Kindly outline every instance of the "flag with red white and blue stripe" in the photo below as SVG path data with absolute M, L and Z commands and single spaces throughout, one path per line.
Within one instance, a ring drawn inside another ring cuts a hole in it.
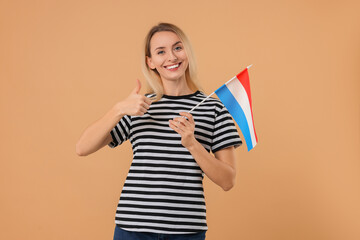
M 219 88 L 215 92 L 216 94 L 232 116 L 233 118 L 240 128 L 245 139 L 246 144 L 249 152 L 256 145 L 258 141 L 254 125 L 252 106 L 251 94 L 250 89 L 250 84 L 248 72 L 248 67 Z

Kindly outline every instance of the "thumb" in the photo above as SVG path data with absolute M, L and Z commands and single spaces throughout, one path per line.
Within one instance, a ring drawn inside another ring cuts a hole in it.
M 134 87 L 133 93 L 138 94 L 141 88 L 141 83 L 139 79 L 136 79 L 136 83 L 137 81 L 136 85 L 135 89 Z

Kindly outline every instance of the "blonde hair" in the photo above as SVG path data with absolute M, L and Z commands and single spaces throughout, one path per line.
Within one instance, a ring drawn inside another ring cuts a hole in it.
M 190 42 L 182 30 L 178 27 L 172 24 L 168 23 L 160 23 L 157 25 L 152 27 L 148 33 L 145 38 L 144 45 L 144 50 L 141 61 L 142 65 L 142 71 L 147 81 L 150 93 L 155 93 L 153 100 L 156 101 L 160 99 L 163 95 L 164 91 L 160 75 L 156 69 L 152 69 L 148 66 L 147 61 L 147 57 L 151 57 L 150 46 L 150 41 L 154 34 L 158 32 L 167 31 L 175 33 L 180 39 L 184 47 L 189 63 L 187 68 L 185 72 L 185 76 L 187 83 L 189 87 L 192 91 L 196 91 L 201 89 L 200 85 L 198 84 L 196 76 L 197 72 L 197 68 L 195 58 Z

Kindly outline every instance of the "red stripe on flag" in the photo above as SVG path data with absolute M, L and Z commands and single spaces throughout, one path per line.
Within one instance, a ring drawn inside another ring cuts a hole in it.
M 245 89 L 249 98 L 250 106 L 252 109 L 252 101 L 250 87 L 248 71 L 248 69 L 246 68 L 236 76 L 237 78 L 241 83 Z
M 256 140 L 257 143 L 258 141 L 257 134 L 256 134 L 254 122 L 252 107 L 252 101 L 250 87 L 249 77 L 248 73 L 248 69 L 246 67 L 244 70 L 237 75 L 236 76 L 237 78 L 243 86 L 248 96 L 249 100 L 251 113 L 253 126 L 254 127 L 254 131 Z

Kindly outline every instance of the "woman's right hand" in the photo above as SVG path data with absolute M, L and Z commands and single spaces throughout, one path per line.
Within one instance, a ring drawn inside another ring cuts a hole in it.
M 106 145 L 109 144 L 112 139 L 110 132 L 119 121 L 124 115 L 139 116 L 145 114 L 149 108 L 152 102 L 151 100 L 143 95 L 139 94 L 141 88 L 141 84 L 139 80 L 137 80 L 137 84 L 135 88 L 128 97 L 124 100 L 117 103 L 101 118 L 96 121 L 88 127 L 85 130 L 78 141 L 76 145 L 76 153 L 80 156 L 86 156 L 95 152 Z
M 148 98 L 143 95 L 139 94 L 141 88 L 141 84 L 140 80 L 137 79 L 137 83 L 135 88 L 134 89 L 126 99 L 120 102 L 118 102 L 115 106 L 118 110 L 120 114 L 120 115 L 141 116 L 145 114 L 149 108 L 152 102 L 151 99 Z

